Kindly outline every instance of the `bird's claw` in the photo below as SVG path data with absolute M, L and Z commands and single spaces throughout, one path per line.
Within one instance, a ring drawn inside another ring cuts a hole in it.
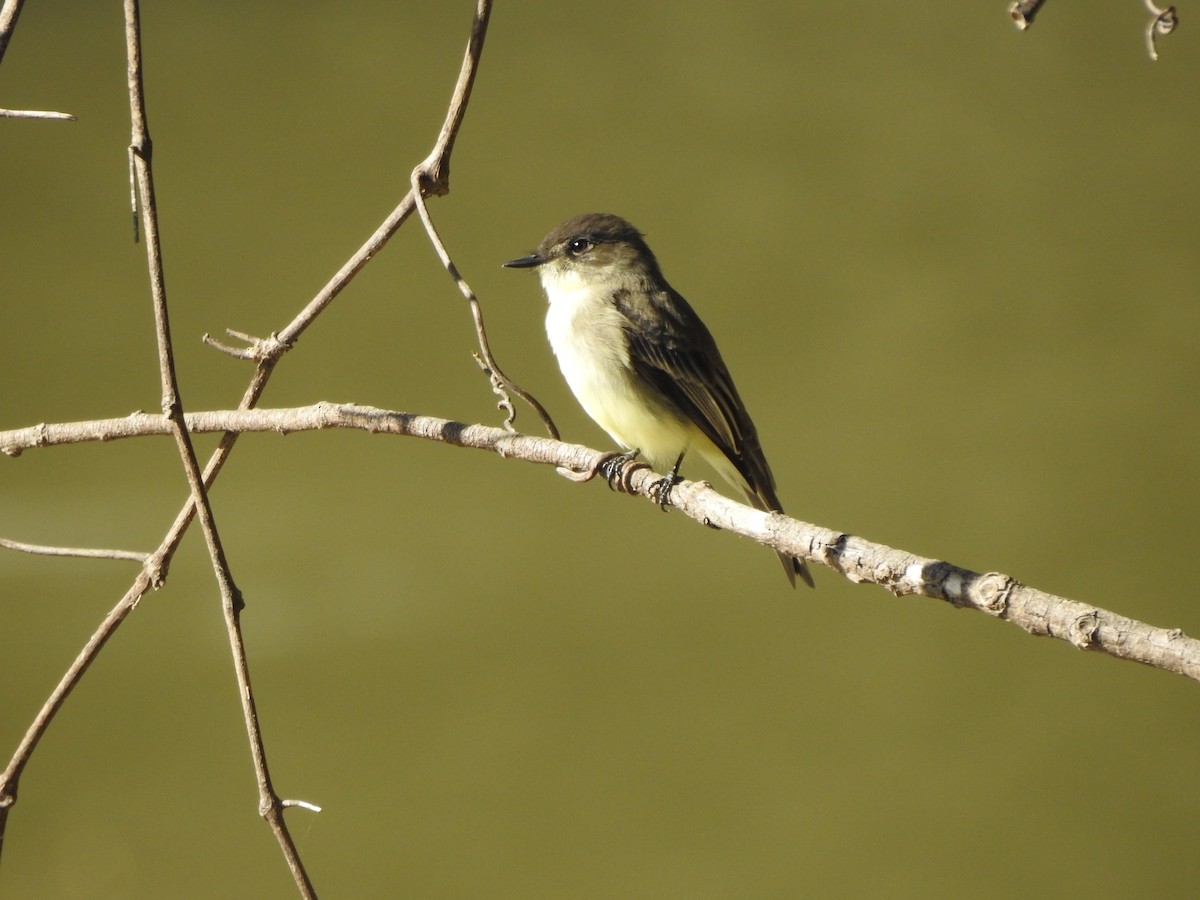
M 655 501 L 663 512 L 667 512 L 667 506 L 671 504 L 670 497 L 673 487 L 683 480 L 677 474 L 672 473 L 656 481 L 650 488 Z
M 650 468 L 647 464 L 641 463 L 631 466 L 626 465 L 636 459 L 639 451 L 635 449 L 621 453 L 613 453 L 604 458 L 596 467 L 596 472 L 604 477 L 610 489 L 627 493 L 633 493 L 631 481 L 633 474 L 641 469 Z
M 651 489 L 655 499 L 661 511 L 666 512 L 670 500 L 670 495 L 673 487 L 683 479 L 678 475 L 686 450 L 679 455 L 679 456 L 667 476 L 657 481 Z

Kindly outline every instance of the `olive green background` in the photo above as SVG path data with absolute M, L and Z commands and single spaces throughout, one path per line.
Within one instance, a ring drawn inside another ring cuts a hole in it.
M 790 592 L 766 549 L 540 467 L 416 440 L 326 432 L 244 437 L 212 495 L 236 580 L 247 596 L 246 634 L 270 759 L 280 793 L 325 807 L 288 816 L 317 888 L 327 897 L 1193 896 L 1200 871 L 1200 684 L 1028 636 L 1003 622 L 847 582 L 819 567 L 816 592 Z M 562 219 L 591 209 L 618 212 L 645 230 L 669 277 L 709 322 L 757 422 L 789 511 L 803 519 L 1021 581 L 1162 626 L 1200 633 L 1196 594 L 1200 285 L 1200 43 L 1189 5 L 1157 64 L 1145 57 L 1141 3 L 1049 4 L 1030 33 L 1017 34 L 997 0 L 986 4 L 497 4 L 472 104 L 453 159 L 453 192 L 431 206 L 460 269 L 481 296 L 500 364 L 551 408 L 568 439 L 608 447 L 562 384 L 542 332 L 543 297 L 532 275 L 500 269 Z M 281 329 L 395 206 L 439 129 L 469 30 L 471 3 L 260 3 L 146 4 L 144 57 L 170 304 L 184 402 L 192 410 L 235 406 L 251 370 L 201 345 L 201 333 Z M 145 598 L 71 697 L 26 770 L 0 865 L 0 893 L 12 897 L 289 897 L 295 893 L 257 802 L 214 579 L 196 529 L 191 530 L 162 590 Z M 78 123 L 0 121 L 0 429 L 157 409 L 159 390 L 143 249 L 130 241 L 126 157 L 129 131 L 120 4 L 32 1 L 0 70 L 0 106 L 70 110 Z M 413 219 L 281 362 L 263 405 L 345 401 L 496 424 L 493 399 L 473 360 L 469 313 Z M 152 549 L 187 492 L 171 441 L 148 439 L 34 451 L 0 462 L 0 535 L 38 543 Z M 54 683 L 135 574 L 133 565 L 1 554 L 0 753 L 6 759 Z

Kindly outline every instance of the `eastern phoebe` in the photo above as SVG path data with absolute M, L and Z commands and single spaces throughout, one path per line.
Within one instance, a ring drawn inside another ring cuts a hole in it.
M 545 328 L 566 381 L 588 415 L 618 443 L 662 471 L 671 466 L 667 490 L 686 452 L 694 449 L 761 511 L 781 511 L 772 476 L 752 421 L 741 400 L 711 334 L 686 300 L 667 283 L 641 233 L 625 220 L 610 214 L 586 214 L 565 222 L 547 235 L 533 254 L 504 263 L 508 267 L 537 268 L 549 302 Z M 803 560 L 779 554 L 792 586 L 798 574 L 810 587 L 814 582 Z

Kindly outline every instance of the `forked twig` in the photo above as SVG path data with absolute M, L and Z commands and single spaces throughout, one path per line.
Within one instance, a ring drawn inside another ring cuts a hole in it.
M 422 185 L 428 182 L 423 167 L 419 167 L 412 172 L 412 184 L 418 212 L 427 233 L 444 267 L 468 302 L 472 315 L 481 354 L 476 357 L 482 369 L 488 374 L 492 388 L 499 398 L 498 407 L 507 413 L 503 424 L 506 429 L 514 432 L 516 412 L 508 395 L 509 390 L 520 397 L 539 415 L 552 438 L 559 439 L 558 430 L 549 414 L 538 400 L 506 376 L 496 362 L 492 354 L 484 325 L 481 306 L 476 295 L 457 269 L 443 243 L 432 220 L 422 194 Z
M 126 32 L 132 129 L 131 156 L 142 214 L 154 312 L 162 389 L 163 415 L 170 420 L 177 447 L 190 489 L 192 503 L 198 516 L 220 592 L 241 703 L 259 790 L 259 812 L 270 824 L 302 896 L 315 897 L 315 892 L 285 821 L 281 801 L 272 784 L 256 708 L 240 619 L 245 602 L 233 579 L 207 493 L 204 478 L 184 419 L 171 341 L 152 166 L 152 146 L 146 114 L 141 57 L 139 0 L 125 0 Z
M 142 572 L 93 633 L 33 720 L 0 778 L 0 846 L 2 850 L 8 812 L 16 802 L 19 778 L 49 724 L 110 637 L 147 592 L 165 581 L 171 559 L 194 516 L 205 504 L 204 489 L 212 485 L 236 444 L 239 433 L 226 431 L 197 482 L 195 469 L 190 469 L 193 490 L 157 549 L 145 560 Z M 245 355 L 255 361 L 255 369 L 237 409 L 245 412 L 256 406 L 278 362 L 300 336 L 355 276 L 392 237 L 416 207 L 416 192 L 410 190 L 370 237 L 286 327 L 262 341 L 233 333 L 254 346 Z M 468 91 L 456 91 L 433 152 L 424 164 L 442 194 L 448 190 L 449 156 L 465 111 Z M 479 0 L 459 86 L 470 79 L 477 67 L 491 7 L 491 0 Z M 317 808 L 306 801 L 276 799 L 260 811 L 265 817 L 276 816 L 281 824 L 284 807 Z M 131 148 L 131 165 L 136 169 L 148 164 L 153 150 L 147 134 L 143 143 L 135 139 Z M 10 27 L 20 9 L 20 0 L 7 0 L 0 10 L 0 28 Z M 313 895 L 304 872 L 292 869 L 302 893 Z M 231 579 L 226 580 L 234 610 L 241 604 Z M 164 391 L 164 410 L 171 412 L 179 408 L 177 393 L 172 403 Z M 141 193 L 144 205 L 151 208 L 153 196 L 152 185 Z M 136 0 L 126 0 L 127 9 L 132 8 L 136 28 Z M 0 56 L 7 41 L 7 32 L 0 32 Z M 211 510 L 200 515 L 211 520 Z M 137 195 L 134 191 L 135 225 Z M 158 241 L 156 229 L 151 243 Z M 275 832 L 286 836 L 286 828 Z M 140 63 L 137 69 L 140 92 Z M 166 324 L 164 305 L 162 325 Z M 261 771 L 265 774 L 265 759 Z
M 506 376 L 495 361 L 487 337 L 480 304 L 477 297 L 455 266 L 431 219 L 425 200 L 425 196 L 440 196 L 448 193 L 450 152 L 457 136 L 478 69 L 492 4 L 486 0 L 478 0 L 475 19 L 469 43 L 451 101 L 449 113 L 433 150 L 411 173 L 411 194 L 426 231 L 443 265 L 469 303 L 480 349 L 476 359 L 489 378 L 493 391 L 499 398 L 498 407 L 507 414 L 503 426 L 513 431 L 516 411 L 507 392 L 516 394 L 536 411 L 552 437 L 558 438 L 558 430 L 544 407 L 530 394 Z

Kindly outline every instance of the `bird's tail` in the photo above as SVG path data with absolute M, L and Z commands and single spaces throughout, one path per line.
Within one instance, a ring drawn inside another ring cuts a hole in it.
M 804 561 L 785 553 L 776 551 L 783 566 L 788 579 L 794 589 L 798 577 L 811 588 L 815 588 L 815 583 L 811 573 Z M 748 502 L 756 508 L 765 512 L 782 512 L 775 496 L 762 496 L 750 489 L 745 489 L 744 492 Z
M 815 588 L 814 580 L 805 562 L 798 558 L 779 552 L 778 555 L 791 585 L 795 587 L 797 576 L 811 588 Z

